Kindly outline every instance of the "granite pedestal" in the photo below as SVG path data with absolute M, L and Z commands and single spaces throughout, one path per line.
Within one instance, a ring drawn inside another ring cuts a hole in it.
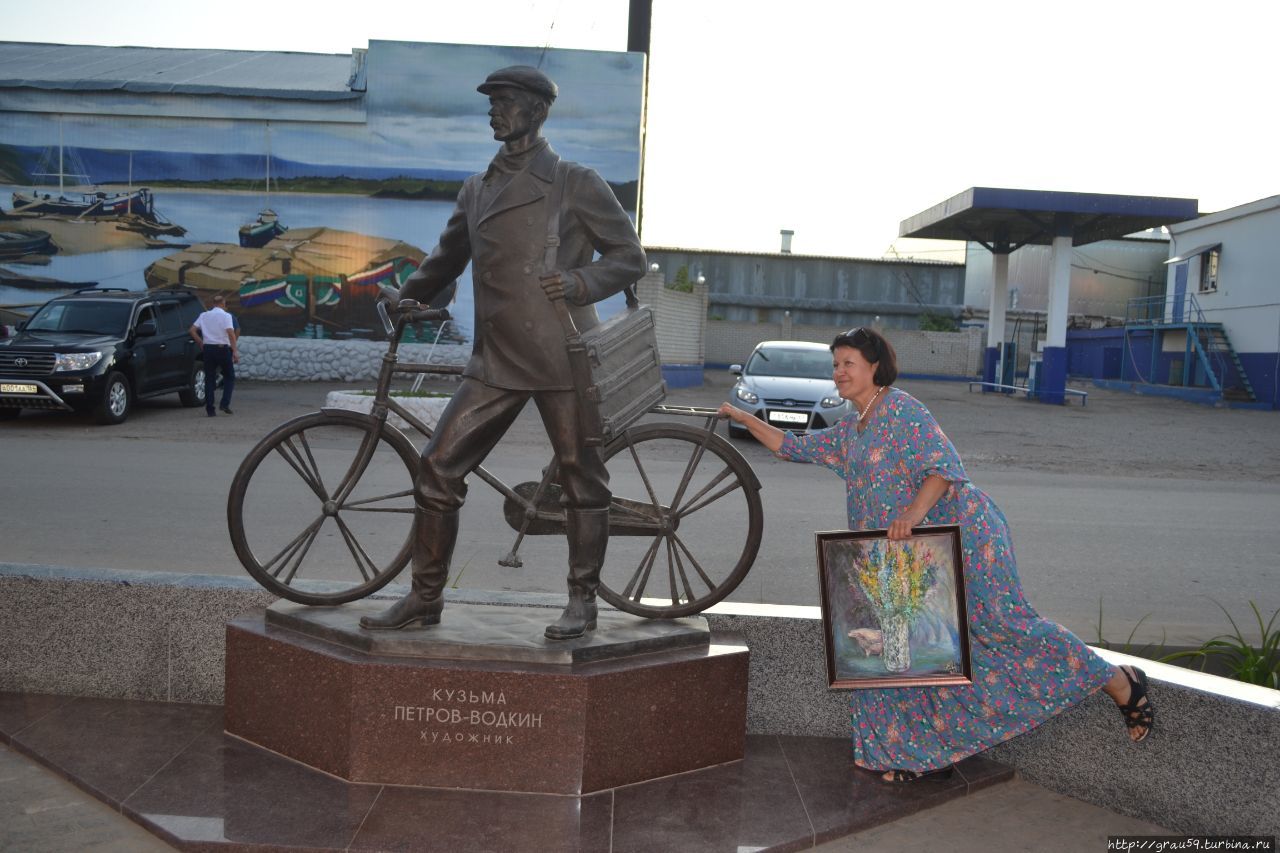
M 278 602 L 260 616 L 240 618 L 227 624 L 225 727 L 226 732 L 351 782 L 577 795 L 740 760 L 745 748 L 748 650 L 738 636 L 713 636 L 702 618 L 656 621 L 602 611 L 597 630 L 580 639 L 555 642 L 543 639 L 542 630 L 554 614 L 546 609 L 449 604 L 438 627 L 377 633 L 359 628 L 359 616 L 379 611 L 386 603 L 365 601 L 332 608 L 313 608 Z

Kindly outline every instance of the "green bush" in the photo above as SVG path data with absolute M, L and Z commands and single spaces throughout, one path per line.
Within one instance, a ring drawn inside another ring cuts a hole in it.
M 673 281 L 665 284 L 668 289 L 679 292 L 692 293 L 694 288 L 693 284 L 690 280 L 687 266 L 681 266 L 677 270 Z
M 958 325 L 952 317 L 934 313 L 925 313 L 920 316 L 919 325 L 920 329 L 926 331 L 953 332 L 958 330 Z

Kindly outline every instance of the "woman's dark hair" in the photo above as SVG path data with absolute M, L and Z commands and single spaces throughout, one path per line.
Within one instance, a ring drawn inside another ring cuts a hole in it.
M 847 347 L 858 350 L 868 362 L 875 365 L 873 380 L 878 386 L 889 386 L 896 380 L 898 373 L 896 354 L 892 346 L 887 339 L 875 330 L 864 327 L 858 327 L 837 335 L 830 348 L 833 353 L 837 347 Z

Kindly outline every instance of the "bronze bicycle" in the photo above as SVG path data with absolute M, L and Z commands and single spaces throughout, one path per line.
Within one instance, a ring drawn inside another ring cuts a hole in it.
M 403 302 L 391 312 L 377 304 L 389 340 L 368 414 L 326 408 L 286 421 L 263 438 L 248 454 L 235 473 L 228 500 L 228 523 L 235 552 L 251 576 L 272 593 L 307 605 L 336 605 L 366 597 L 391 582 L 410 560 L 415 480 L 420 450 L 390 419 L 392 413 L 427 439 L 432 428 L 390 391 L 396 374 L 460 375 L 462 367 L 400 361 L 398 351 L 404 331 L 416 322 L 446 320 L 449 313 Z M 760 484 L 747 460 L 715 431 L 716 409 L 657 405 L 649 414 L 703 420 L 702 426 L 668 421 L 636 422 L 602 447 L 612 492 L 609 544 L 601 576 L 600 597 L 619 610 L 644 617 L 669 618 L 693 615 L 724 599 L 743 581 L 759 550 L 763 527 Z M 481 465 L 472 475 L 502 495 L 504 520 L 516 532 L 515 544 L 499 564 L 520 567 L 519 548 L 526 536 L 565 533 L 554 461 L 536 479 L 510 486 Z M 722 547 L 726 531 L 740 531 L 730 549 Z

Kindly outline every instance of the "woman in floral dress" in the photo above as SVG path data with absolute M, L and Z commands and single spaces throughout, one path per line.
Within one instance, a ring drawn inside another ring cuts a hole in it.
M 924 405 L 905 392 L 889 386 L 897 377 L 896 356 L 890 343 L 875 330 L 859 328 L 838 336 L 832 345 L 833 378 L 843 398 L 851 401 L 857 410 L 830 428 L 802 436 L 786 433 L 727 403 L 719 409 L 783 459 L 823 464 L 845 479 L 850 530 L 887 528 L 890 540 L 907 539 L 918 525 L 957 524 L 961 529 L 973 684 L 957 687 L 859 689 L 851 692 L 851 723 L 855 763 L 883 773 L 885 782 L 906 782 L 949 771 L 952 764 L 1030 729 L 1102 688 L 1118 704 L 1133 741 L 1143 740 L 1153 727 L 1154 713 L 1141 669 L 1110 666 L 1064 627 L 1044 619 L 1028 604 L 1019 582 L 1006 519 L 993 500 L 970 483 L 955 448 Z

